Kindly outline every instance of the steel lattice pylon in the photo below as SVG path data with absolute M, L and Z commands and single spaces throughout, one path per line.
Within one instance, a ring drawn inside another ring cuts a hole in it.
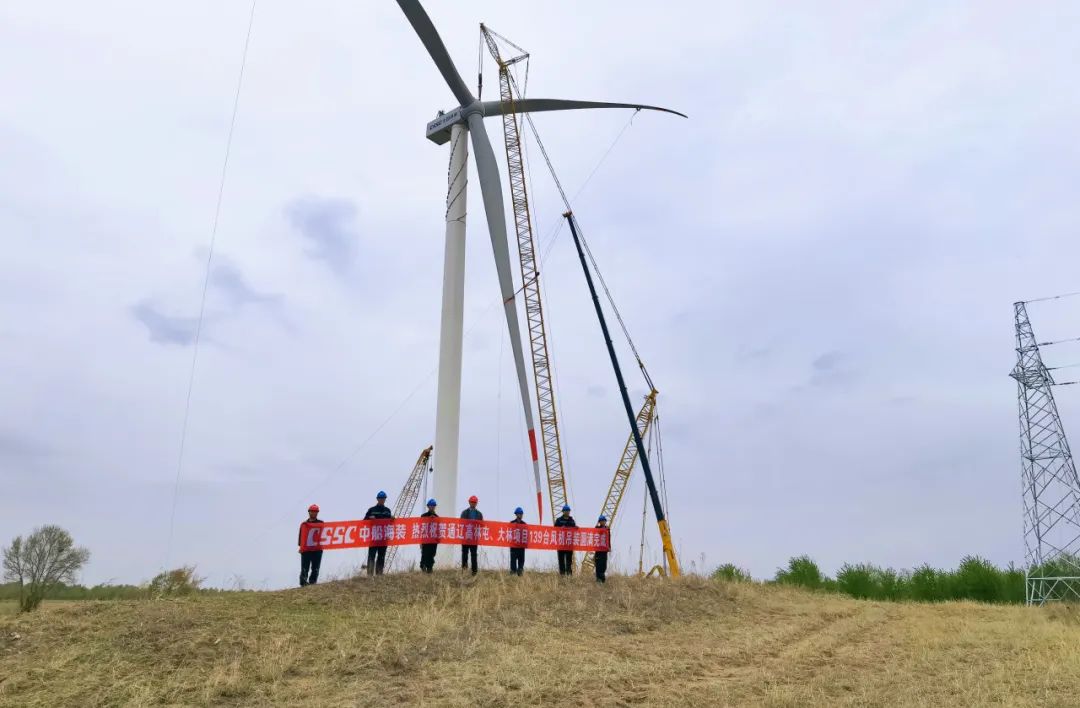
M 1016 302 L 1014 306 L 1018 360 L 1010 376 L 1017 380 L 1022 467 L 1026 587 L 1027 604 L 1039 604 L 1057 600 L 1080 601 L 1080 483 L 1052 390 L 1056 382 L 1043 362 L 1024 302 Z

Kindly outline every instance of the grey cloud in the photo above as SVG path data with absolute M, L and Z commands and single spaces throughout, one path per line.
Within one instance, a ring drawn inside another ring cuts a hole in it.
M 0 459 L 16 461 L 25 461 L 38 459 L 50 456 L 53 452 L 52 448 L 29 438 L 11 432 L 0 430 Z
M 263 305 L 274 308 L 280 305 L 282 299 L 280 295 L 260 292 L 250 286 L 238 267 L 230 262 L 226 261 L 217 264 L 212 268 L 210 284 L 235 307 L 251 304 Z
M 351 201 L 331 198 L 309 197 L 295 200 L 285 208 L 285 215 L 289 222 L 300 234 L 308 244 L 306 252 L 309 257 L 323 262 L 339 276 L 343 276 L 350 271 L 354 262 L 359 237 L 355 227 L 357 209 Z
M 283 300 L 281 294 L 260 292 L 250 285 L 238 266 L 227 258 L 215 255 L 208 284 L 214 296 L 212 301 L 208 299 L 208 308 L 211 303 L 218 308 L 215 312 L 214 320 L 236 314 L 238 310 L 248 305 L 254 305 L 266 309 L 284 325 L 289 327 L 282 310 Z M 150 298 L 145 298 L 131 308 L 134 318 L 146 327 L 152 341 L 163 344 L 186 346 L 194 343 L 198 317 L 166 314 L 165 308 Z M 207 313 L 204 317 L 204 340 L 206 322 L 212 318 Z
M 163 344 L 171 344 L 186 346 L 194 342 L 197 324 L 197 318 L 168 315 L 162 312 L 158 307 L 148 300 L 144 300 L 132 307 L 132 313 L 136 320 L 145 326 L 152 341 Z
M 600 398 L 604 397 L 606 393 L 606 389 L 604 386 L 596 385 L 591 385 L 587 387 L 586 392 L 589 397 L 596 398 Z
M 809 383 L 810 387 L 829 388 L 847 385 L 853 381 L 856 373 L 845 354 L 839 351 L 834 350 L 823 353 L 812 360 L 811 365 L 812 372 Z
M 824 373 L 834 371 L 843 359 L 843 355 L 837 351 L 829 351 L 818 356 L 810 363 L 815 372 Z

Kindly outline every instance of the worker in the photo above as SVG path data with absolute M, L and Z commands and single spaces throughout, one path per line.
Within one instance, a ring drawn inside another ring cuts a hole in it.
M 421 555 L 420 560 L 420 568 L 422 572 L 432 574 L 438 543 L 425 543 L 420 546 Z M 427 511 L 421 515 L 421 518 L 437 518 L 436 508 L 437 504 L 435 499 L 429 499 L 427 502 Z
M 596 551 L 594 554 L 594 565 L 596 581 L 599 583 L 606 583 L 606 572 L 608 557 L 608 551 Z M 600 515 L 595 528 L 602 529 L 607 529 L 607 517 L 604 515 Z
M 368 548 L 367 571 L 368 576 L 383 574 L 386 552 L 386 546 L 385 542 L 380 545 L 373 545 Z M 364 516 L 364 520 L 394 520 L 392 512 L 385 504 L 387 496 L 384 491 L 379 491 L 376 496 L 376 505 L 369 508 Z
M 304 536 L 304 524 L 323 524 L 322 520 L 318 519 L 319 507 L 316 503 L 308 507 L 308 518 L 301 524 L 298 540 L 299 550 L 301 557 L 300 586 L 313 585 L 317 583 L 323 550 L 303 550 Z
M 523 573 L 525 549 L 523 545 L 520 547 L 510 547 L 510 573 L 521 576 Z M 520 506 L 514 510 L 515 518 L 508 523 L 513 524 L 525 524 L 523 517 L 523 510 Z
M 474 576 L 478 573 L 477 552 L 477 545 L 462 545 L 461 568 L 465 569 L 469 567 L 471 558 L 471 571 Z M 477 509 L 478 498 L 474 495 L 469 497 L 468 502 L 469 506 L 460 514 L 462 519 L 483 521 L 483 514 Z
M 573 571 L 573 550 L 564 550 L 560 549 L 557 551 L 560 575 L 571 576 Z M 577 527 L 576 523 L 570 514 L 572 508 L 568 505 L 564 504 L 561 511 L 561 515 L 554 520 L 554 527 Z

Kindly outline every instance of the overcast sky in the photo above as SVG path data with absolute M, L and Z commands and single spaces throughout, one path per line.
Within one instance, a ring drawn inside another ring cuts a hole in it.
M 1079 289 L 1080 88 L 1075 77 L 1080 6 L 1073 2 L 677 3 L 429 3 L 427 8 L 467 83 L 475 84 L 480 20 L 532 52 L 528 95 L 661 104 L 691 117 L 641 113 L 600 163 L 632 116 L 624 110 L 537 116 L 536 123 L 658 389 L 672 527 L 685 567 L 733 561 L 766 578 L 791 555 L 810 553 L 832 574 L 843 561 L 952 565 L 972 553 L 1003 563 L 1023 560 L 1011 302 Z M 310 502 L 320 503 L 325 519 L 358 518 L 380 488 L 395 496 L 420 450 L 432 443 L 447 150 L 424 139 L 424 124 L 454 100 L 400 11 L 390 3 L 258 1 L 214 253 L 170 551 L 170 520 L 196 319 L 250 2 L 41 2 L 15 0 L 0 9 L 0 542 L 47 522 L 63 525 L 93 552 L 83 581 L 141 582 L 167 564 L 195 563 L 211 584 L 280 588 L 296 581 L 295 529 Z M 579 524 L 595 518 L 625 441 L 626 421 L 557 196 L 534 146 L 530 164 L 545 293 L 571 494 Z M 460 499 L 442 501 L 442 513 L 457 513 L 472 492 L 488 518 L 505 519 L 533 497 L 522 419 L 478 190 L 470 192 Z M 1039 338 L 1080 336 L 1080 298 L 1031 305 Z M 615 537 L 617 566 L 636 567 L 643 484 L 636 474 Z M 1080 386 L 1058 390 L 1067 430 L 1080 431 Z M 361 552 L 327 553 L 324 574 L 344 574 Z M 1080 363 L 1080 346 L 1047 349 L 1048 363 Z M 647 391 L 620 341 L 636 405 Z M 648 521 L 649 558 L 658 558 L 655 523 Z M 485 99 L 498 97 L 488 61 Z M 488 121 L 498 154 L 501 126 Z

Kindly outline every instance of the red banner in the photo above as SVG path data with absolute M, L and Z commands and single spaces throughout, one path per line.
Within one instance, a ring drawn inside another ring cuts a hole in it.
M 610 529 L 538 526 L 533 525 L 436 517 L 432 518 L 415 517 L 395 520 L 342 521 L 317 523 L 302 523 L 301 528 L 301 550 L 305 551 L 400 545 L 441 543 L 501 547 L 513 547 L 544 550 L 608 551 L 610 547 Z

